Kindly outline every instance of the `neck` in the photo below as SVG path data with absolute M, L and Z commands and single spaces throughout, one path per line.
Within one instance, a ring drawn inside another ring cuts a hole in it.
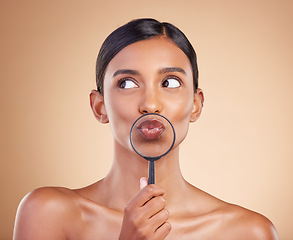
M 126 149 L 115 141 L 114 146 L 114 158 L 112 167 L 108 175 L 103 180 L 101 184 L 108 187 L 107 188 L 105 199 L 113 199 L 113 201 L 108 202 L 108 206 L 115 209 L 122 210 L 130 199 L 134 197 L 140 189 L 139 188 L 139 181 L 141 177 L 148 177 L 148 161 L 138 155 L 132 151 Z M 178 197 L 176 193 L 176 189 L 182 189 L 186 184 L 181 174 L 179 163 L 179 147 L 176 147 L 165 156 L 155 162 L 155 184 L 162 186 L 166 190 L 165 198 L 172 199 L 172 202 L 176 202 Z

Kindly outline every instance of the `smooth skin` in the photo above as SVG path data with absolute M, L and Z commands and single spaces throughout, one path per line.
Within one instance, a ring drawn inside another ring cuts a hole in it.
M 101 180 L 87 187 L 74 190 L 50 187 L 37 189 L 26 196 L 22 201 L 19 207 L 15 224 L 14 239 L 19 240 L 60 240 L 90 240 L 95 239 L 108 240 L 144 240 L 148 239 L 157 240 L 167 239 L 172 240 L 220 239 L 242 240 L 275 240 L 279 238 L 272 223 L 264 216 L 241 207 L 224 202 L 202 191 L 185 181 L 180 171 L 179 162 L 179 145 L 184 139 L 188 131 L 189 124 L 196 121 L 200 116 L 204 99 L 202 90 L 198 89 L 194 93 L 191 64 L 185 54 L 171 41 L 163 36 L 137 42 L 126 47 L 117 54 L 110 62 L 105 73 L 103 96 L 95 90 L 90 93 L 90 103 L 94 114 L 97 120 L 102 123 L 110 123 L 114 138 L 114 155 L 112 168 L 107 176 Z M 164 115 L 173 123 L 176 133 L 176 141 L 174 147 L 170 153 L 156 162 L 156 184 L 147 185 L 147 175 L 148 163 L 134 152 L 129 142 L 129 133 L 132 123 L 140 116 L 146 113 L 158 113 Z

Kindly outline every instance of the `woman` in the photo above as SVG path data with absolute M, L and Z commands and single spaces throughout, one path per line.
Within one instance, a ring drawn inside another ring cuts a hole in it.
M 97 90 L 93 90 L 90 95 L 90 104 L 96 119 L 102 123 L 110 123 L 114 138 L 114 156 L 112 168 L 105 178 L 87 187 L 74 190 L 50 187 L 37 189 L 24 198 L 20 205 L 17 216 L 14 235 L 14 240 L 55 239 L 118 239 L 122 240 L 157 239 L 246 239 L 267 239 L 278 239 L 275 228 L 269 220 L 261 215 L 238 206 L 226 203 L 196 188 L 184 180 L 179 167 L 179 145 L 184 139 L 188 131 L 189 124 L 196 121 L 200 116 L 204 100 L 203 92 L 198 87 L 198 75 L 196 55 L 191 45 L 183 33 L 171 24 L 159 22 L 153 19 L 137 19 L 119 28 L 109 35 L 102 46 L 97 59 Z M 147 113 L 157 113 L 165 116 L 173 123 L 176 134 L 175 145 L 169 153 L 156 162 L 156 184 L 147 184 L 147 177 L 148 162 L 134 152 L 130 144 L 129 133 L 132 123 L 139 117 Z

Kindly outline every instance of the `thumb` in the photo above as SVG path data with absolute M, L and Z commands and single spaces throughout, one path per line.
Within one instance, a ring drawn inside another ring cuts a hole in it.
M 148 179 L 146 177 L 142 177 L 140 180 L 140 190 L 144 188 L 144 187 L 148 185 Z

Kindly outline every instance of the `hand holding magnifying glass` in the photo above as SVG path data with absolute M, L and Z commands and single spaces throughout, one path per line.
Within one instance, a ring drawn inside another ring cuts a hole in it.
M 175 142 L 175 132 L 174 128 L 172 124 L 167 118 L 162 115 L 155 113 L 149 113 L 141 116 L 134 122 L 131 128 L 130 133 L 130 139 L 131 145 L 135 152 L 139 155 L 145 159 L 149 161 L 149 177 L 148 184 L 155 184 L 155 161 L 159 159 L 169 153 L 173 147 Z

